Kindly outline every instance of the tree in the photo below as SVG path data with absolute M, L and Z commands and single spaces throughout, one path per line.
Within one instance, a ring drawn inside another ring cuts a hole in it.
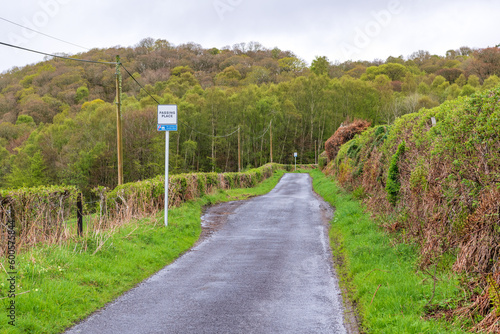
M 445 90 L 444 94 L 448 100 L 456 99 L 459 95 L 461 91 L 461 89 L 456 83 L 451 85 Z
M 301 71 L 306 68 L 306 66 L 305 62 L 295 57 L 286 57 L 278 60 L 280 71 L 296 73 L 302 72 Z
M 463 86 L 461 91 L 459 95 L 460 96 L 469 96 L 475 93 L 476 92 L 476 88 L 473 86 L 469 84 L 467 84 Z
M 216 75 L 215 80 L 216 85 L 221 86 L 229 86 L 234 87 L 238 86 L 242 77 L 241 73 L 233 66 L 228 66 L 230 67 L 225 68 L 222 72 Z
M 473 57 L 465 63 L 465 69 L 468 74 L 473 74 L 479 77 L 481 81 L 483 81 L 492 75 L 500 75 L 500 49 L 496 47 L 492 48 L 488 48 L 477 50 L 473 53 Z
M 439 70 L 435 73 L 438 75 L 442 76 L 448 81 L 452 84 L 463 74 L 463 71 L 457 68 L 446 68 Z
M 371 66 L 366 69 L 366 73 L 361 77 L 364 80 L 374 80 L 376 76 L 383 74 L 387 75 L 392 81 L 400 81 L 404 80 L 405 76 L 409 72 L 407 68 L 403 65 L 396 63 L 391 63 L 378 66 Z
M 87 87 L 85 86 L 81 86 L 77 89 L 76 94 L 76 101 L 77 103 L 86 102 L 88 98 L 89 94 L 89 91 Z
M 20 115 L 17 120 L 16 123 L 16 125 L 20 125 L 25 124 L 32 126 L 36 125 L 32 117 L 28 115 Z
M 412 60 L 419 66 L 423 65 L 426 61 L 430 60 L 431 56 L 429 52 L 428 51 L 420 50 L 419 51 L 412 53 L 409 57 L 410 60 Z
M 155 45 L 155 41 L 153 38 L 149 37 L 142 39 L 137 45 L 137 47 L 146 51 L 147 52 L 149 52 L 153 50 Z
M 367 68 L 363 65 L 357 65 L 352 69 L 351 69 L 344 74 L 355 78 L 361 78 L 363 74 L 365 74 Z
M 41 152 L 36 147 L 33 142 L 21 149 L 14 158 L 11 167 L 11 173 L 6 176 L 6 182 L 8 186 L 13 188 L 26 187 L 32 187 L 46 185 L 48 181 L 44 174 L 46 167 Z M 36 141 L 36 134 L 30 138 L 32 141 Z
M 11 156 L 8 150 L 2 144 L 3 140 L 0 140 L 0 187 L 4 187 L 5 183 L 5 178 L 8 173 L 9 173 L 10 167 L 10 156 Z
M 327 75 L 329 70 L 330 63 L 327 57 L 325 56 L 316 56 L 316 57 L 312 62 L 311 66 L 311 70 L 314 74 L 319 75 Z
M 467 82 L 467 80 L 464 74 L 462 73 L 455 81 L 456 84 L 461 87 L 465 85 Z
M 402 55 L 398 57 L 389 56 L 388 59 L 387 57 L 386 63 L 396 63 L 404 65 L 405 63 L 405 62 Z
M 260 85 L 264 83 L 266 83 L 270 81 L 270 71 L 267 69 L 263 67 L 259 66 L 253 66 L 253 67 L 252 71 L 248 73 L 244 81 L 245 81 L 246 84 L 255 84 Z
M 182 74 L 187 73 L 194 74 L 194 71 L 188 66 L 178 66 L 173 69 L 172 68 L 171 74 L 172 76 L 176 76 L 180 77 Z
M 489 90 L 494 88 L 500 84 L 500 79 L 498 76 L 494 75 L 492 75 L 484 81 L 482 88 L 482 90 Z
M 443 76 L 436 76 L 431 85 L 431 92 L 435 99 L 442 103 L 446 100 L 447 96 L 446 91 L 450 84 Z
M 474 75 L 470 75 L 467 81 L 468 84 L 473 87 L 476 88 L 480 87 L 480 80 L 478 76 Z

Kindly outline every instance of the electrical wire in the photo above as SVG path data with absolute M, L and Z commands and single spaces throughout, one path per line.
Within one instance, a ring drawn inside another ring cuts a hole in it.
M 2 17 L 0 17 L 0 20 L 2 20 L 12 24 L 23 28 L 34 32 L 39 34 L 53 39 L 64 43 L 78 47 L 87 50 L 87 51 L 91 50 L 87 48 L 70 42 L 54 37 L 36 30 L 30 28 L 19 24 L 9 20 Z
M 212 138 L 226 138 L 231 136 L 238 132 L 239 130 L 238 128 L 234 131 L 228 134 L 224 135 L 212 135 L 204 133 L 201 132 L 195 129 L 185 122 L 184 123 L 181 119 L 180 121 L 181 123 L 192 130 L 194 132 L 201 135 Z
M 125 67 L 122 63 L 119 64 L 128 74 L 140 87 L 142 89 L 158 104 L 160 104 L 145 88 L 145 87 L 138 82 L 135 78 Z
M 116 64 L 116 62 L 108 62 L 96 61 L 80 59 L 61 56 L 47 53 L 30 49 L 10 44 L 2 42 L 0 42 L 0 45 L 4 45 L 5 46 L 14 48 L 39 54 L 51 57 L 58 58 L 75 61 L 90 63 L 107 64 L 117 65 Z
M 273 115 L 273 117 L 267 128 L 262 134 L 263 135 L 261 135 L 257 137 L 253 137 L 249 136 L 250 140 L 258 140 L 262 138 L 270 129 L 271 128 L 272 120 L 273 122 L 275 117 Z

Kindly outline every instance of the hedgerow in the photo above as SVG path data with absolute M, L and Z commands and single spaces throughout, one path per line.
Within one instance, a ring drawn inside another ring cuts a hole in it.
M 344 188 L 358 193 L 362 192 L 369 209 L 379 215 L 381 223 L 388 231 L 395 232 L 400 240 L 418 244 L 420 251 L 419 262 L 422 270 L 433 265 L 476 276 L 473 286 L 484 290 L 482 297 L 468 310 L 474 310 L 471 316 L 486 317 L 479 329 L 498 330 L 495 324 L 498 319 L 495 312 L 490 312 L 493 304 L 484 301 L 488 293 L 486 275 L 500 272 L 500 153 L 500 86 L 492 90 L 446 102 L 440 106 L 432 109 L 423 109 L 416 113 L 406 115 L 396 120 L 393 125 L 371 128 L 341 146 L 336 158 L 325 170 L 335 175 Z M 500 275 L 493 275 L 491 279 L 500 279 Z M 472 313 L 465 312 L 467 318 Z
M 56 243 L 66 238 L 67 234 L 65 227 L 66 220 L 75 215 L 76 209 L 76 203 L 79 192 L 76 187 L 68 186 L 50 186 L 48 187 L 22 188 L 15 190 L 0 190 L 0 246 L 0 256 L 4 255 L 7 247 L 8 225 L 13 226 L 16 233 L 16 245 L 18 248 L 23 247 L 29 247 L 41 242 Z
M 77 198 L 81 192 L 78 188 L 72 186 L 62 187 L 51 186 L 47 187 L 25 188 L 14 190 L 0 190 L 0 257 L 4 255 L 7 248 L 8 224 L 10 220 L 15 220 L 16 244 L 18 250 L 32 247 L 40 243 L 59 243 L 76 236 L 76 223 Z M 97 187 L 92 191 L 95 201 L 86 198 L 87 204 L 84 211 L 93 214 L 87 217 L 87 228 L 86 233 L 97 233 L 99 230 L 122 224 L 132 218 L 140 218 L 156 214 L 164 208 L 165 184 L 163 175 L 155 178 L 121 185 L 112 190 L 105 187 Z M 277 164 L 268 164 L 261 167 L 238 173 L 198 173 L 173 175 L 169 177 L 169 190 L 168 202 L 169 208 L 178 206 L 182 203 L 213 192 L 218 189 L 227 189 L 252 187 L 271 176 L 281 166 Z

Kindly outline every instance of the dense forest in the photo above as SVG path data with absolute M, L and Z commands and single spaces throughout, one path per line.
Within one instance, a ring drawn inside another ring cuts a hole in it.
M 121 57 L 123 79 L 122 114 L 125 182 L 147 179 L 162 173 L 164 169 L 164 134 L 156 130 L 156 104 L 177 104 L 179 108 L 179 130 L 170 134 L 170 172 L 175 173 L 197 171 L 236 171 L 238 167 L 238 132 L 240 136 L 242 167 L 247 168 L 263 165 L 271 160 L 271 137 L 273 162 L 292 163 L 293 152 L 298 152 L 298 163 L 314 163 L 324 148 L 324 143 L 346 119 L 364 118 L 374 124 L 390 124 L 399 116 L 417 111 L 423 107 L 432 108 L 448 100 L 491 88 L 500 83 L 500 48 L 473 49 L 466 47 L 448 51 L 445 56 L 432 55 L 425 51 L 418 51 L 407 57 L 390 57 L 385 60 L 332 63 L 326 56 L 318 57 L 309 66 L 292 52 L 265 48 L 256 42 L 236 44 L 232 47 L 205 49 L 193 43 L 175 46 L 165 40 L 146 38 L 133 47 L 115 47 L 107 49 L 96 49 L 70 57 L 94 61 L 113 62 L 117 54 Z M 40 63 L 10 70 L 0 75 L 0 188 L 10 188 L 54 184 L 74 185 L 87 190 L 99 185 L 113 188 L 117 183 L 115 81 L 115 66 L 56 58 L 50 58 Z

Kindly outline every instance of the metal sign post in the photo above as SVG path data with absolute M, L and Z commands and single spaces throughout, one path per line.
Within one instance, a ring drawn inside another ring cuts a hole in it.
M 296 166 L 297 152 L 294 153 L 295 163 L 295 172 L 296 170 Z
M 169 171 L 169 131 L 177 131 L 177 105 L 158 105 L 158 131 L 165 131 L 165 142 L 166 140 L 165 149 L 165 201 L 164 199 L 165 206 L 164 210 L 165 214 L 164 218 L 165 226 L 168 226 L 168 195 L 169 177 L 168 179 Z

